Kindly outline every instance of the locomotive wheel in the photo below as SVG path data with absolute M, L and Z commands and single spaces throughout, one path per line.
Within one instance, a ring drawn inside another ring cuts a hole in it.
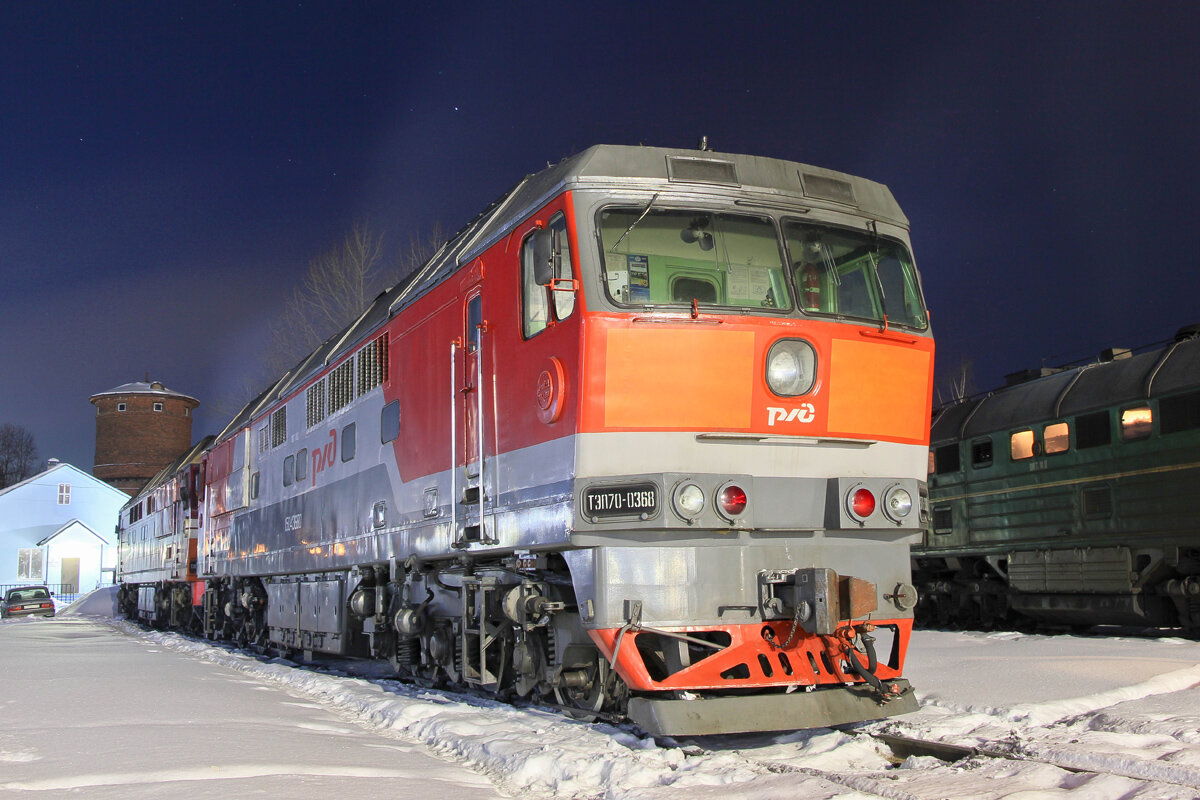
M 567 679 L 566 685 L 554 689 L 560 703 L 573 718 L 592 721 L 603 711 L 620 712 L 627 699 L 627 691 L 624 684 L 606 660 L 598 654 L 590 664 L 563 670 L 561 675 Z

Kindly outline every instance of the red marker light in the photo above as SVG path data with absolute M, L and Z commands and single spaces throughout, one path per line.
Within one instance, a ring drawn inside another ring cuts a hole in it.
M 875 509 L 876 502 L 873 494 L 867 488 L 861 488 L 854 492 L 851 501 L 851 509 L 854 514 L 861 518 L 869 517 Z
M 734 485 L 729 485 L 722 490 L 719 497 L 719 504 L 724 513 L 731 516 L 735 516 L 743 513 L 747 505 L 747 496 L 745 491 L 741 487 Z

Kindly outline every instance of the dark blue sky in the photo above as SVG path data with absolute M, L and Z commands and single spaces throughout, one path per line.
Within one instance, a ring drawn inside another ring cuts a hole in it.
M 88 395 L 149 375 L 201 400 L 194 436 L 222 428 L 221 408 L 246 391 L 267 324 L 312 257 L 335 244 L 359 219 L 371 222 L 396 248 L 438 224 L 452 232 L 523 175 L 596 143 L 692 146 L 703 133 L 717 150 L 786 158 L 862 175 L 888 184 L 909 216 L 944 373 L 971 358 L 980 390 L 1019 368 L 1088 358 L 1106 346 L 1155 342 L 1200 319 L 1194 216 L 1200 211 L 1200 3 L 1175 3 L 615 3 L 486 3 L 50 3 L 17 1 L 0 7 L 0 420 L 32 429 L 42 454 L 91 468 L 95 427 Z

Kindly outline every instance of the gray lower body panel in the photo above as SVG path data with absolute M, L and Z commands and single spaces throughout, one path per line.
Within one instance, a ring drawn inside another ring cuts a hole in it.
M 806 729 L 884 718 L 916 711 L 919 706 L 907 680 L 895 680 L 902 691 L 900 697 L 882 704 L 868 686 L 837 687 L 805 692 L 705 698 L 691 700 L 630 698 L 627 714 L 642 730 L 651 735 L 692 736 Z

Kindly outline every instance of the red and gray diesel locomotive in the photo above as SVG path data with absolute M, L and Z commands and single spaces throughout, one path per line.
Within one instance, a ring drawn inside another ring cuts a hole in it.
M 141 598 L 142 616 L 158 624 L 186 619 L 198 630 L 264 648 L 388 658 L 401 675 L 560 706 L 585 714 L 626 716 L 650 733 L 697 734 L 810 727 L 887 716 L 917 707 L 902 673 L 916 596 L 910 581 L 908 548 L 923 528 L 933 347 L 905 217 L 886 187 L 860 178 L 782 160 L 686 150 L 599 145 L 524 179 L 442 247 L 421 269 L 394 287 L 245 408 L 204 450 L 201 485 L 175 499 L 199 510 L 194 571 L 169 575 L 125 572 L 125 598 Z M 122 554 L 135 553 L 137 497 L 123 513 Z

